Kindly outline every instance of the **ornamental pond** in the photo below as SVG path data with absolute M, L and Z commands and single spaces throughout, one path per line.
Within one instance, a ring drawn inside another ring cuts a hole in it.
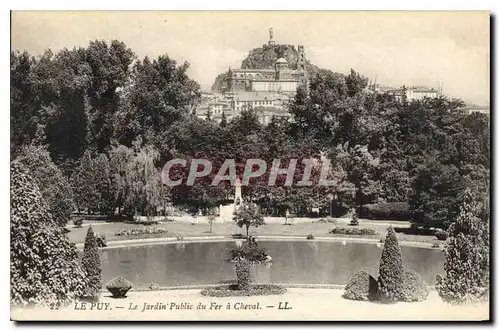
M 235 279 L 235 272 L 233 263 L 226 261 L 227 251 L 236 244 L 230 240 L 226 242 L 177 242 L 173 243 L 109 248 L 101 250 L 102 272 L 102 279 L 104 283 L 117 276 L 123 276 L 134 284 L 134 288 L 145 288 L 152 282 L 160 286 L 173 286 L 214 284 Z M 253 268 L 253 281 L 257 283 L 322 284 L 346 284 L 351 276 L 357 271 L 364 270 L 377 278 L 382 248 L 372 243 L 305 241 L 258 241 L 259 247 L 266 249 L 273 259 L 271 265 L 259 265 Z M 401 246 L 404 266 L 419 273 L 429 285 L 435 284 L 436 275 L 443 274 L 444 253 L 439 249 L 407 246 Z

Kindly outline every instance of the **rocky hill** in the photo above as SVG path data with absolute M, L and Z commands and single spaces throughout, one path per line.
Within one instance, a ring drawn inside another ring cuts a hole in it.
M 274 68 L 275 63 L 278 58 L 283 57 L 288 61 L 290 69 L 297 69 L 297 65 L 298 53 L 297 48 L 293 45 L 277 45 L 273 46 L 265 45 L 262 47 L 256 48 L 250 51 L 246 58 L 242 61 L 241 66 L 242 69 L 267 69 Z M 212 86 L 212 92 L 220 92 L 222 88 L 226 85 L 227 72 L 218 75 L 215 80 L 214 84 Z M 306 65 L 306 69 L 310 76 L 315 74 L 319 69 L 318 67 L 310 63 L 307 59 L 307 48 L 305 49 Z

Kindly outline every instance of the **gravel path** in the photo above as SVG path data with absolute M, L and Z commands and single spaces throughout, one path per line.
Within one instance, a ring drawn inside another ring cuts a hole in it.
M 426 301 L 411 303 L 400 303 L 389 305 L 367 302 L 351 301 L 342 298 L 343 290 L 333 289 L 303 289 L 291 288 L 286 294 L 277 296 L 212 298 L 200 296 L 200 289 L 138 292 L 130 292 L 126 299 L 114 299 L 108 296 L 102 296 L 100 308 L 107 308 L 112 310 L 96 310 L 96 306 L 90 311 L 90 303 L 86 304 L 85 310 L 81 310 L 81 306 L 71 306 L 58 310 L 43 309 L 39 308 L 30 310 L 13 308 L 10 317 L 15 320 L 154 320 L 196 320 L 200 321 L 217 320 L 285 320 L 289 321 L 322 320 L 348 321 L 357 320 L 409 320 L 413 321 L 432 320 L 486 320 L 490 317 L 487 303 L 476 306 L 454 306 L 444 303 L 433 290 Z M 144 309 L 145 305 L 151 308 L 159 307 L 164 309 Z

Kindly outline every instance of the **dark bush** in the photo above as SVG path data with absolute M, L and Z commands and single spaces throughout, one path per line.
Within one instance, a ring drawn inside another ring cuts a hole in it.
M 378 234 L 375 230 L 366 228 L 348 228 L 336 227 L 329 231 L 330 234 L 334 234 L 353 235 L 374 235 Z
M 345 292 L 343 295 L 344 298 L 351 300 L 363 301 L 367 301 L 376 299 L 377 291 L 377 280 L 366 272 L 364 271 L 360 271 L 353 275 L 350 279 L 348 283 L 345 288 Z
M 382 301 L 391 302 L 397 301 L 401 296 L 403 285 L 403 267 L 402 254 L 393 228 L 390 227 L 386 236 L 380 262 L 378 284 L 378 291 L 379 297 Z
M 107 247 L 107 240 L 105 234 L 95 233 L 97 245 L 100 249 L 102 247 Z
M 439 230 L 435 232 L 435 237 L 439 240 L 445 241 L 448 237 L 448 232 L 440 230 Z
M 124 278 L 125 277 L 120 276 L 113 279 L 109 282 L 107 283 L 106 287 L 113 297 L 118 298 L 122 298 L 126 297 L 126 293 L 132 288 L 133 284 Z
M 403 284 L 401 293 L 399 301 L 410 302 L 422 301 L 426 299 L 428 295 L 428 290 L 427 285 L 418 273 L 410 269 L 405 269 L 403 275 Z
M 307 236 L 308 241 L 309 240 L 313 240 L 314 239 L 314 235 L 310 234 Z
M 369 204 L 362 206 L 359 210 L 360 217 L 365 219 L 380 220 L 404 220 L 406 221 L 411 220 L 411 214 L 409 208 L 409 204 L 406 202 L 392 202 L 388 203 Z
M 83 219 L 81 218 L 75 218 L 73 221 L 74 226 L 78 228 L 81 228 L 83 224 Z
M 232 238 L 239 239 L 241 238 L 242 239 L 246 237 L 242 234 L 238 233 L 239 234 L 232 234 L 232 236 L 231 234 Z

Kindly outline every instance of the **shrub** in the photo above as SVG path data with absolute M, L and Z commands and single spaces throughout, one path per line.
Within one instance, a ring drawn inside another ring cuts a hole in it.
M 379 269 L 378 288 L 379 298 L 383 301 L 393 302 L 398 300 L 401 296 L 403 284 L 403 266 L 401 250 L 400 248 L 393 228 L 389 227 L 381 257 Z
M 411 220 L 411 215 L 408 202 L 389 202 L 391 203 L 368 204 L 364 205 L 359 209 L 359 213 L 361 217 L 366 219 L 381 220 Z
M 398 301 L 411 302 L 422 301 L 426 299 L 429 293 L 426 282 L 424 281 L 418 273 L 410 269 L 405 269 L 403 273 L 403 284 L 401 294 Z
M 83 219 L 81 218 L 75 218 L 73 221 L 74 226 L 78 228 L 81 228 L 83 224 Z
M 440 296 L 444 301 L 452 303 L 465 303 L 483 300 L 487 298 L 487 293 L 489 282 L 489 233 L 488 224 L 476 217 L 474 213 L 474 200 L 470 191 L 466 191 L 464 197 L 464 202 L 460 209 L 460 212 L 455 222 L 450 226 L 449 232 L 450 237 L 445 249 L 445 262 L 444 267 L 445 273 L 445 277 L 437 276 L 436 288 Z
M 358 216 L 357 215 L 355 211 L 352 216 L 351 220 L 349 224 L 351 226 L 358 226 L 359 224 Z
M 165 234 L 169 232 L 164 228 L 146 227 L 147 228 L 142 228 L 122 229 L 118 230 L 115 234 L 115 236 L 131 236 L 146 235 L 150 235 Z
M 82 262 L 82 266 L 85 273 L 88 281 L 86 293 L 86 297 L 97 297 L 101 288 L 101 263 L 98 251 L 98 247 L 96 237 L 94 234 L 92 227 L 89 227 L 86 235 L 84 248 Z
M 11 163 L 10 212 L 11 217 L 10 222 L 10 273 L 11 301 L 12 305 L 47 304 L 54 301 L 65 303 L 79 298 L 83 295 L 86 288 L 87 279 L 78 261 L 79 257 L 77 248 L 67 237 L 58 221 L 54 219 L 48 211 L 49 209 L 37 185 L 32 179 L 27 169 L 19 163 L 15 161 Z
M 104 234 L 96 233 L 95 234 L 97 245 L 99 248 L 103 247 L 107 247 L 107 240 L 105 235 Z
M 237 233 L 239 234 L 233 234 L 232 235 L 231 234 L 232 238 L 239 239 L 246 238 L 242 235 L 244 234 Z
M 126 297 L 126 293 L 133 287 L 132 283 L 127 280 L 123 277 L 122 276 L 118 276 L 107 283 L 106 287 L 110 293 L 111 293 L 114 298 L 124 298 Z
M 313 240 L 314 239 L 314 235 L 310 234 L 307 236 L 308 241 L 309 240 Z
M 376 299 L 377 291 L 377 280 L 366 272 L 364 271 L 360 271 L 353 275 L 350 279 L 348 283 L 345 288 L 345 292 L 343 295 L 343 297 L 350 300 L 367 301 Z
M 205 296 L 214 297 L 224 297 L 247 296 L 253 296 L 276 295 L 281 295 L 287 292 L 284 286 L 273 284 L 269 284 L 255 285 L 246 290 L 240 290 L 236 284 L 230 284 L 228 285 L 223 285 L 215 287 L 208 288 L 201 291 L 201 295 Z
M 435 232 L 435 236 L 438 240 L 442 240 L 443 241 L 447 239 L 448 237 L 448 232 L 439 230 Z
M 431 247 L 434 248 L 440 248 L 440 244 L 436 243 L 433 243 Z
M 366 228 L 348 228 L 336 227 L 329 231 L 330 234 L 334 234 L 353 235 L 374 235 L 378 234 L 375 230 Z

